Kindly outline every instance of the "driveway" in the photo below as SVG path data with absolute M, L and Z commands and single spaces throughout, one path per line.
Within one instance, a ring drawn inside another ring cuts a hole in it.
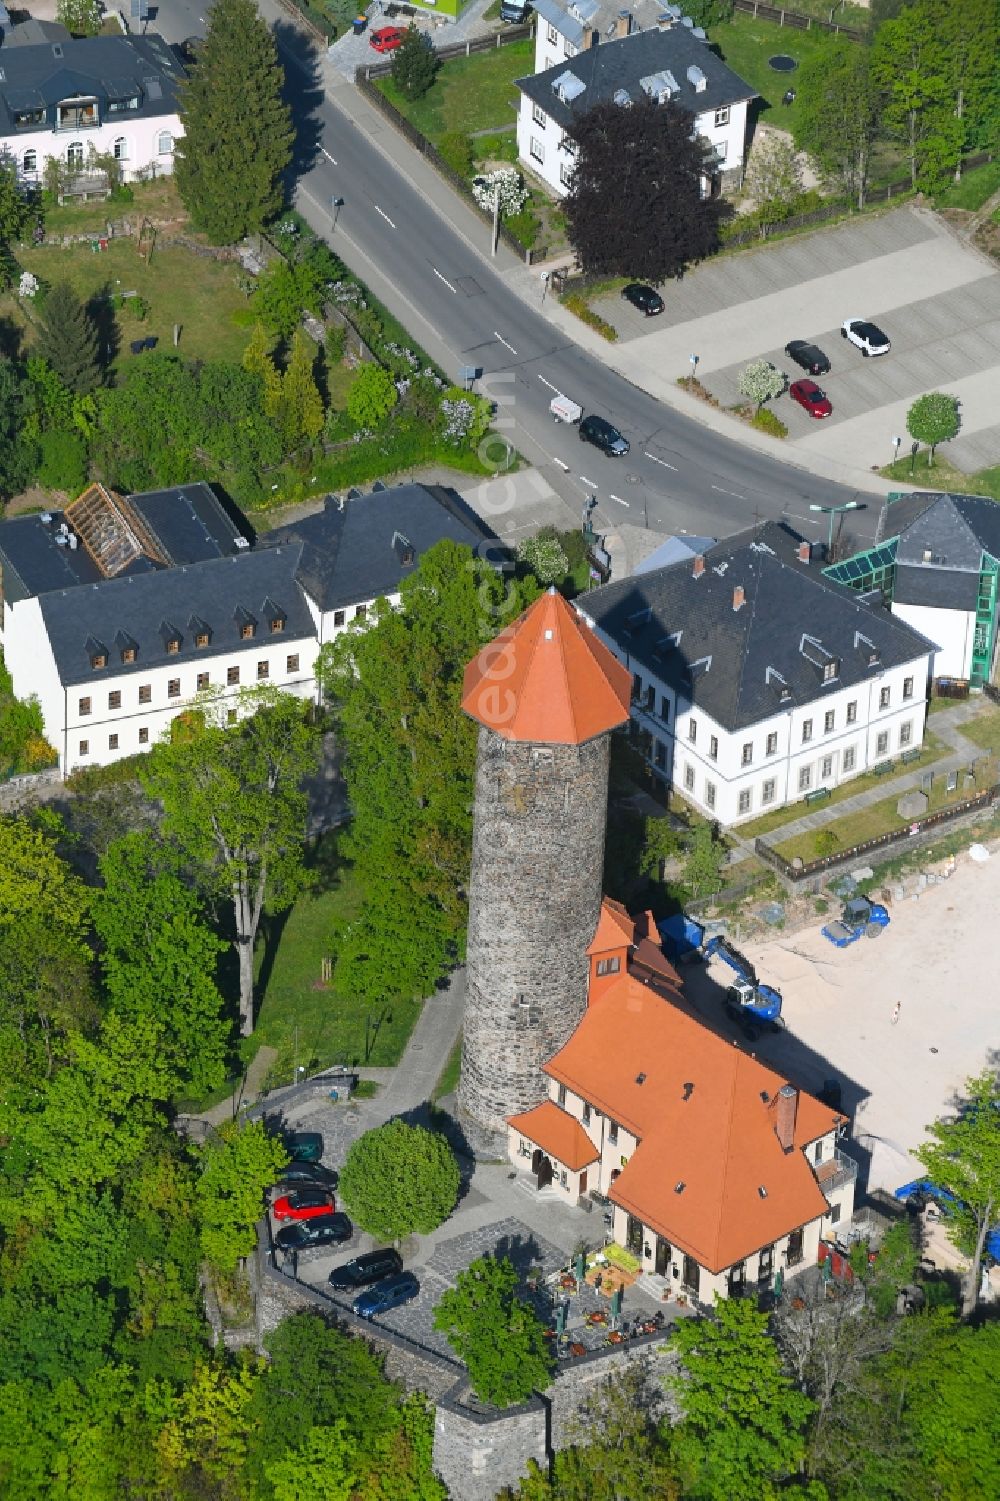
M 788 447 L 803 454 L 837 458 L 849 453 L 869 466 L 882 466 L 894 456 L 893 436 L 907 442 L 906 413 L 914 398 L 930 389 L 950 392 L 961 400 L 962 433 L 947 449 L 947 458 L 968 472 L 1000 460 L 1000 434 L 996 398 L 1000 383 L 1000 274 L 984 256 L 959 240 L 931 211 L 909 207 L 710 263 L 664 288 L 665 314 L 648 321 L 614 294 L 596 302 L 594 308 L 616 325 L 621 339 L 610 359 L 625 376 L 651 392 L 691 372 L 690 355 L 698 355 L 697 376 L 724 407 L 737 403 L 739 371 L 753 358 L 768 358 L 793 379 L 804 374 L 784 356 L 784 344 L 796 337 L 820 344 L 833 368 L 821 381 L 834 407 L 832 418 L 816 422 L 785 395 L 771 405 L 789 428 Z M 888 356 L 867 360 L 840 338 L 840 322 L 851 316 L 871 318 L 886 330 L 894 346 Z

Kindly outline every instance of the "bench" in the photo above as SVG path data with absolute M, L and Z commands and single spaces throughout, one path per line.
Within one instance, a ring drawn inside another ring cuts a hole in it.
M 822 787 L 813 790 L 805 794 L 803 800 L 808 806 L 825 801 L 831 796 L 831 790 L 827 787 Z
M 872 767 L 872 774 L 876 776 L 883 776 L 892 772 L 894 768 L 894 763 L 890 760 L 885 760 Z
M 922 753 L 920 749 L 916 747 L 903 752 L 901 758 L 902 763 L 909 764 L 919 759 Z

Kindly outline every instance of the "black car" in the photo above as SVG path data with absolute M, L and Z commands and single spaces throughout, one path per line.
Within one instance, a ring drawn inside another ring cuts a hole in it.
M 785 354 L 809 374 L 814 376 L 829 373 L 831 369 L 830 361 L 823 351 L 817 346 L 802 340 L 792 340 L 785 347 Z
M 662 313 L 664 309 L 664 301 L 654 288 L 644 284 L 631 283 L 622 288 L 621 296 L 627 301 L 648 317 Z
M 384 1279 L 363 1291 L 354 1300 L 352 1306 L 355 1315 L 369 1319 L 385 1313 L 417 1296 L 420 1289 L 418 1281 L 412 1272 L 404 1271 Z
M 318 1162 L 322 1156 L 324 1144 L 322 1134 L 315 1132 L 298 1132 L 282 1129 L 280 1133 L 284 1145 L 293 1159 L 304 1162 Z
M 334 1189 L 338 1186 L 339 1176 L 337 1172 L 318 1162 L 301 1160 L 293 1160 L 280 1172 L 280 1182 L 298 1183 Z
M 276 1247 L 283 1250 L 301 1250 L 328 1244 L 341 1244 L 350 1240 L 353 1233 L 353 1225 L 347 1215 L 340 1211 L 285 1225 L 277 1231 L 274 1238 Z
M 330 1273 L 329 1282 L 333 1288 L 347 1291 L 360 1289 L 389 1276 L 402 1272 L 404 1264 L 398 1252 L 391 1248 L 385 1248 L 358 1256 Z
M 611 456 L 620 457 L 628 454 L 630 445 L 620 432 L 611 424 L 597 415 L 588 415 L 580 421 L 578 432 L 581 440 L 591 443 L 603 452 Z

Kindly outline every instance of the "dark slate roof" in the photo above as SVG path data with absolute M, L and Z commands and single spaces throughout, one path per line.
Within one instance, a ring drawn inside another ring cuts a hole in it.
M 240 535 L 250 539 L 247 523 L 238 516 L 231 516 L 206 483 L 202 482 L 129 496 L 129 504 L 146 524 L 166 562 L 181 565 L 232 555 L 241 550 L 235 541 Z M 11 602 L 99 580 L 103 575 L 85 549 L 57 545 L 55 538 L 64 514 L 52 510 L 50 524 L 43 523 L 41 514 L 17 517 L 0 522 L 0 569 L 6 598 Z M 152 570 L 160 565 L 141 557 L 127 570 L 133 574 Z
M 754 89 L 730 69 L 702 42 L 681 26 L 662 31 L 656 30 L 637 32 L 625 38 L 605 42 L 578 53 L 575 57 L 537 74 L 517 80 L 517 87 L 564 129 L 569 129 L 580 117 L 597 104 L 613 100 L 619 89 L 627 92 L 633 101 L 645 98 L 640 80 L 660 72 L 670 71 L 679 87 L 673 101 L 696 115 L 755 97 Z M 571 102 L 563 102 L 556 93 L 553 84 L 568 71 L 585 87 Z M 699 94 L 687 77 L 688 66 L 700 67 L 706 78 L 706 88 Z
M 177 568 L 107 579 L 90 587 L 66 589 L 41 595 L 40 608 L 62 683 L 75 685 L 170 665 L 183 666 L 218 653 L 256 652 L 277 638 L 270 633 L 265 601 L 275 602 L 287 619 L 280 639 L 292 641 L 315 636 L 314 622 L 296 577 L 302 554 L 301 545 L 249 551 Z M 89 664 L 95 642 L 107 649 L 108 667 L 96 671 Z M 195 635 L 201 621 L 209 626 L 212 638 L 208 650 L 195 647 Z M 167 654 L 165 626 L 175 628 L 181 639 L 180 653 Z M 248 617 L 257 621 L 257 635 L 244 641 L 238 622 Z M 138 648 L 135 663 L 122 664 L 119 646 L 131 642 Z
M 0 64 L 0 136 L 15 135 L 14 112 L 33 106 L 45 109 L 51 124 L 55 104 L 76 94 L 97 97 L 102 108 L 110 93 L 124 98 L 127 91 L 139 95 L 139 109 L 122 115 L 122 121 L 176 114 L 177 110 L 177 87 L 184 75 L 177 57 L 160 37 L 154 34 L 143 37 L 99 36 L 17 47 L 9 52 L 5 46 Z
M 64 44 L 70 40 L 70 33 L 67 28 L 58 23 L 30 18 L 4 31 L 3 46 L 4 50 L 15 47 L 50 44 L 57 42 Z
M 322 511 L 278 529 L 261 539 L 261 546 L 295 541 L 303 546 L 299 580 L 322 611 L 397 593 L 404 578 L 413 572 L 423 554 L 438 542 L 447 538 L 479 550 L 485 543 L 496 542 L 495 535 L 455 492 L 443 486 L 406 484 L 344 500 L 329 495 Z M 401 538 L 413 545 L 413 563 L 403 563 Z
M 697 578 L 692 561 L 681 562 L 593 590 L 578 605 L 613 642 L 630 665 L 644 667 L 729 731 L 749 726 L 790 706 L 812 702 L 823 697 L 822 663 L 833 658 L 839 665 L 831 690 L 867 682 L 881 670 L 915 660 L 933 650 L 932 643 L 877 604 L 866 602 L 855 592 L 825 577 L 817 563 L 801 563 L 796 556 L 797 536 L 778 523 L 768 523 L 719 542 L 704 554 L 705 571 Z M 734 609 L 734 589 L 741 585 L 745 597 L 740 609 Z M 873 649 L 879 664 L 868 664 Z M 790 696 L 782 701 L 783 683 Z
M 939 569 L 929 565 L 915 567 L 897 564 L 893 592 L 893 603 L 920 605 L 933 608 L 973 611 L 977 608 L 979 572 L 960 569 Z
M 893 524 L 892 532 L 900 537 L 897 552 L 897 563 L 923 564 L 926 551 L 933 555 L 927 560 L 932 566 L 980 572 L 983 551 L 1000 559 L 1000 507 L 995 501 L 981 497 L 947 494 L 939 494 L 930 498 L 929 504 L 901 530 Z M 888 523 L 894 523 L 898 502 L 889 508 Z

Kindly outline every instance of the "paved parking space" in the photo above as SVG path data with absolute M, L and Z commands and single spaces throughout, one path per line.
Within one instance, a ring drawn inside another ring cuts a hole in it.
M 961 401 L 962 434 L 947 450 L 949 459 L 967 471 L 1000 461 L 1000 425 L 997 421 L 996 393 L 1000 386 L 1000 273 L 927 210 L 906 207 L 870 220 L 842 225 L 795 241 L 713 261 L 663 288 L 665 313 L 649 321 L 614 294 L 594 304 L 619 330 L 620 341 L 609 358 L 627 377 L 654 394 L 691 372 L 690 355 L 698 355 L 697 376 L 724 406 L 739 401 L 738 375 L 749 359 L 767 357 L 794 380 L 803 374 L 784 356 L 784 344 L 796 337 L 818 343 L 831 359 L 832 372 L 821 380 L 835 409 L 832 418 L 817 422 L 785 396 L 774 403 L 795 448 L 839 459 L 847 452 L 865 464 L 881 466 L 893 456 L 893 435 L 907 443 L 905 417 L 913 398 L 929 390 L 947 390 Z M 840 337 L 840 323 L 849 316 L 869 317 L 884 327 L 893 344 L 891 355 L 867 361 Z

